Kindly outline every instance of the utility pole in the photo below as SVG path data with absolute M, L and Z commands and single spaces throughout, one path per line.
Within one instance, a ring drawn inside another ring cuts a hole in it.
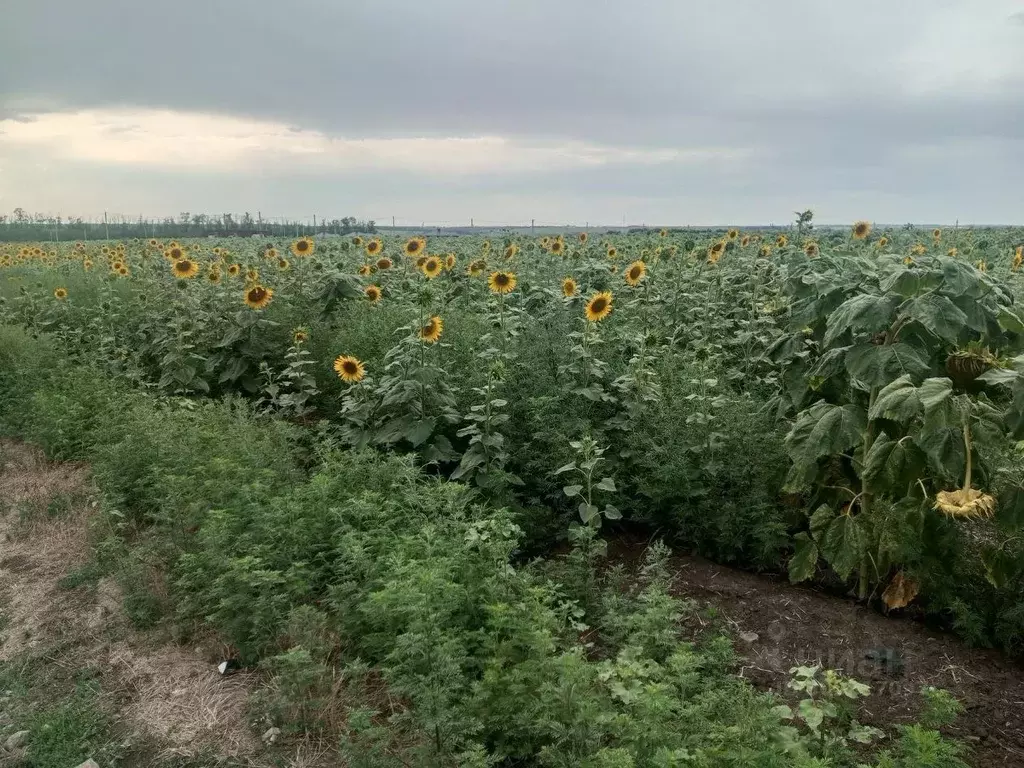
M 531 236 L 533 236 L 534 235 L 535 219 L 531 219 Z
M 107 216 L 107 212 L 104 212 L 104 220 L 106 239 L 109 243 L 109 228 Z
M 395 218 L 396 217 L 392 216 L 392 228 L 394 231 L 395 227 Z

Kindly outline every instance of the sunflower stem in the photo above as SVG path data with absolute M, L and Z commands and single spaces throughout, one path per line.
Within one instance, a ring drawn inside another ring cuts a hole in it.
M 971 488 L 972 472 L 972 447 L 970 429 L 970 401 L 967 399 L 967 405 L 964 410 L 962 418 L 963 434 L 965 448 L 966 460 L 965 477 L 963 490 L 966 491 Z

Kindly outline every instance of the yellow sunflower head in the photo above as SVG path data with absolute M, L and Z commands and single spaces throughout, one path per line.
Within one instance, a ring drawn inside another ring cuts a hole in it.
M 618 252 L 616 246 L 609 246 L 606 251 L 607 257 L 613 259 L 618 256 Z
M 297 345 L 305 343 L 309 338 L 309 331 L 301 327 L 295 329 L 293 332 L 293 343 Z
M 937 241 L 941 238 L 942 232 L 941 228 L 934 228 L 932 232 L 933 238 Z
M 194 261 L 187 257 L 183 257 L 173 262 L 172 267 L 172 272 L 174 276 L 180 279 L 190 279 L 196 276 L 199 271 L 199 265 Z
M 579 243 L 585 245 L 589 238 L 589 234 L 585 231 L 578 233 L 577 238 Z
M 290 268 L 290 262 L 284 258 L 279 258 L 277 265 L 280 271 L 288 271 Z
M 435 256 L 430 256 L 424 259 L 421 269 L 424 275 L 429 279 L 436 277 L 441 271 L 443 266 L 441 260 Z
M 171 245 L 165 252 L 165 257 L 172 263 L 180 260 L 185 257 L 185 252 L 179 245 Z M 109 249 L 104 246 L 103 253 L 109 253 Z
M 995 499 L 991 496 L 973 488 L 969 488 L 949 492 L 945 491 L 937 493 L 934 508 L 951 517 L 989 517 L 993 514 L 996 504 Z
M 504 255 L 505 259 L 509 260 L 515 257 L 519 249 L 519 245 L 512 243 L 505 247 Z
M 419 257 L 425 251 L 426 247 L 425 239 L 420 237 L 415 237 L 408 239 L 404 246 L 404 252 L 411 257 Z
M 118 275 L 122 277 L 126 277 L 131 273 L 127 266 L 121 265 L 116 271 Z
M 241 266 L 237 263 L 232 263 L 227 268 L 227 272 L 230 277 L 236 277 L 240 274 L 241 270 Z
M 364 264 L 360 266 L 358 271 L 359 275 L 364 276 L 368 276 L 373 272 L 372 267 L 368 264 Z
M 1015 250 L 1011 265 L 1011 270 L 1015 272 L 1019 270 L 1024 262 L 1024 246 L 1018 246 Z
M 578 290 L 578 286 L 575 280 L 569 276 L 563 279 L 561 286 L 562 293 L 564 297 L 569 298 L 575 296 Z
M 272 261 L 279 259 L 279 253 L 277 249 L 273 247 L 269 247 L 264 254 L 265 258 Z M 222 255 L 219 252 L 218 255 Z
M 159 247 L 159 242 L 155 238 L 151 238 L 148 242 L 148 244 L 151 248 L 155 248 Z
M 257 284 L 247 287 L 244 297 L 244 303 L 251 308 L 255 310 L 261 310 L 268 306 L 272 299 L 273 293 L 273 289 Z
M 770 256 L 772 250 L 770 245 L 764 244 L 759 247 L 758 256 L 762 258 L 766 258 Z
M 68 295 L 67 288 L 59 287 L 54 290 L 53 294 L 56 299 L 62 301 L 66 299 Z
M 867 221 L 861 220 L 856 222 L 855 222 L 852 228 L 852 236 L 856 239 L 865 239 L 871 233 L 871 224 Z
M 647 269 L 644 261 L 638 260 L 629 265 L 624 274 L 625 280 L 629 285 L 634 287 L 639 284 L 646 274 Z
M 379 255 L 383 249 L 383 243 L 379 238 L 375 238 L 368 241 L 365 246 L 365 250 L 368 255 L 373 256 Z
M 976 264 L 977 269 L 982 272 L 987 272 L 987 264 L 985 260 L 979 260 Z
M 86 271 L 90 271 L 93 266 L 93 261 L 87 258 L 83 260 L 83 269 Z
M 611 292 L 605 291 L 594 294 L 587 302 L 585 309 L 585 316 L 588 321 L 593 322 L 601 321 L 607 317 L 612 310 L 613 297 Z
M 377 270 L 387 270 L 391 269 L 393 265 L 391 259 L 383 257 L 376 262 Z
M 455 254 L 448 254 L 445 258 L 444 265 L 445 269 L 450 271 L 455 268 L 457 261 Z
M 303 237 L 294 241 L 291 246 L 292 253 L 297 257 L 305 257 L 311 255 L 315 249 L 315 244 L 312 238 L 308 237 Z
M 207 273 L 206 277 L 208 282 L 212 284 L 216 284 L 220 283 L 221 279 L 221 271 L 215 267 L 210 269 Z
M 364 290 L 364 294 L 371 304 L 375 304 L 380 301 L 382 294 L 381 288 L 376 285 L 369 285 Z
M 804 245 L 804 251 L 807 256 L 812 258 L 817 257 L 820 253 L 820 248 L 818 243 L 812 241 L 808 242 Z
M 467 268 L 467 274 L 474 277 L 482 274 L 486 267 L 486 261 L 483 259 L 476 259 L 469 264 Z
M 559 255 L 563 253 L 565 248 L 564 240 L 559 238 L 551 241 L 549 249 L 552 254 Z
M 515 274 L 511 272 L 495 271 L 490 276 L 488 280 L 488 286 L 491 291 L 496 294 L 506 294 L 511 292 L 516 286 L 517 280 Z
M 333 366 L 334 370 L 342 380 L 348 383 L 355 383 L 360 381 L 365 375 L 365 368 L 362 362 L 356 358 L 351 356 L 343 355 L 335 359 Z
M 745 248 L 749 246 L 751 239 L 749 235 L 744 235 L 741 240 L 740 245 Z
M 924 255 L 927 249 L 925 245 L 921 243 L 915 243 L 911 249 L 911 255 Z
M 886 236 L 882 236 L 877 242 L 877 247 L 882 248 L 887 247 L 889 241 Z
M 779 234 L 776 239 L 776 246 L 782 248 L 780 247 L 785 247 L 788 243 L 788 237 L 784 234 Z
M 418 334 L 421 340 L 429 344 L 432 344 L 438 341 L 443 331 L 443 320 L 438 316 L 433 316 L 428 320 L 426 324 L 419 329 Z
M 735 240 L 739 235 L 739 231 L 733 228 L 728 230 L 727 234 L 728 240 Z
M 950 247 L 947 252 L 947 256 L 954 258 L 958 255 L 958 249 L 955 247 Z
M 357 235 L 352 238 L 351 241 L 352 245 L 359 247 L 363 245 L 363 241 L 362 237 Z
M 668 235 L 668 231 L 666 228 L 662 228 L 659 232 L 659 236 L 663 238 L 667 237 Z

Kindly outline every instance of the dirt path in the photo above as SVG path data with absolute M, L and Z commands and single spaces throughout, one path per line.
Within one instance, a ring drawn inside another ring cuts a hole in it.
M 244 673 L 222 679 L 213 661 L 194 649 L 157 642 L 132 630 L 122 611 L 119 591 L 111 578 L 69 590 L 59 585 L 62 578 L 89 560 L 89 515 L 95 507 L 86 469 L 74 464 L 50 464 L 38 452 L 17 443 L 0 441 L 0 663 L 56 665 L 69 677 L 82 669 L 94 673 L 102 688 L 101 700 L 114 714 L 117 734 L 128 745 L 123 765 L 150 765 L 173 758 L 191 758 L 212 752 L 245 764 L 261 745 L 246 722 L 246 702 L 256 678 Z M 56 703 L 69 693 L 57 683 L 44 693 Z M 19 728 L 19 723 L 0 721 L 0 734 Z M 0 749 L 0 765 L 19 758 Z
M 966 711 L 946 733 L 964 740 L 974 751 L 968 762 L 980 768 L 1024 766 L 1024 665 L 1011 661 L 997 651 L 969 648 L 956 637 L 930 629 L 914 620 L 886 617 L 860 604 L 790 584 L 783 579 L 736 570 L 697 557 L 678 555 L 672 559 L 676 594 L 716 607 L 738 637 L 737 650 L 744 658 L 741 674 L 761 688 L 785 694 L 791 666 L 816 664 L 839 670 L 871 686 L 872 692 L 861 712 L 861 721 L 880 727 L 912 721 L 919 708 L 921 687 L 929 685 L 949 690 L 966 705 Z M 892 648 L 902 656 L 902 674 L 893 675 L 883 666 L 864 657 L 866 652 L 879 648 Z M 613 558 L 638 563 L 647 543 L 631 540 L 613 548 Z

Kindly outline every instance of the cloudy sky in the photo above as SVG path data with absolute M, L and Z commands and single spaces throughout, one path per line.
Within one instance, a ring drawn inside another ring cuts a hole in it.
M 133 215 L 260 210 L 264 216 L 353 216 L 412 223 L 585 223 L 712 224 L 783 223 L 796 208 L 812 207 L 821 221 L 1018 223 L 1024 221 L 1024 0 L 722 0 L 700 3 L 683 0 L 175 0 L 5 0 L 0 35 L 0 208 L 100 216 L 103 210 Z

